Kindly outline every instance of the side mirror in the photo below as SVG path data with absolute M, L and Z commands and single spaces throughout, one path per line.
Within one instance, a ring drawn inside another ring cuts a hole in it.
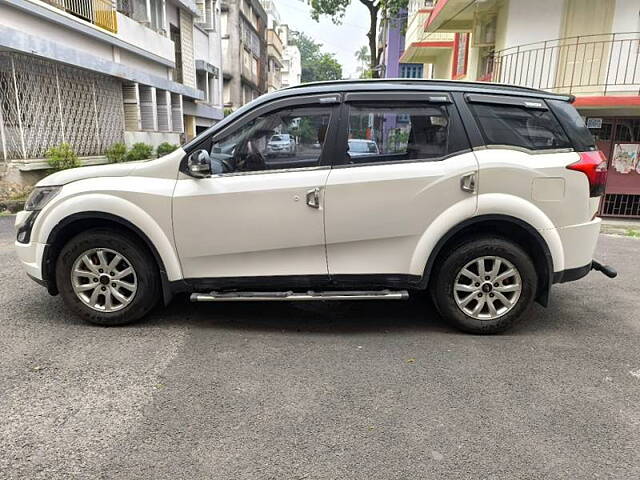
M 189 155 L 187 162 L 188 171 L 193 177 L 198 178 L 205 178 L 210 176 L 212 172 L 211 165 L 211 160 L 209 154 L 206 150 L 202 149 L 203 150 L 198 150 Z

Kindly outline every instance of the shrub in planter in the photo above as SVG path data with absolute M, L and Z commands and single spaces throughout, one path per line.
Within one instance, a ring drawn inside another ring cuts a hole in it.
M 49 165 L 53 170 L 58 171 L 81 166 L 80 162 L 76 154 L 72 148 L 68 143 L 64 143 L 50 148 L 44 153 Z
M 179 146 L 174 144 L 171 144 L 167 142 L 164 142 L 157 146 L 157 156 L 160 157 L 170 153 L 176 150 Z
M 126 153 L 125 157 L 125 161 L 131 161 L 142 160 L 152 158 L 153 154 L 153 148 L 151 145 L 143 143 L 135 143 L 130 150 Z
M 125 161 L 127 152 L 127 148 L 125 144 L 121 142 L 112 144 L 106 151 L 105 154 L 110 163 L 119 163 Z

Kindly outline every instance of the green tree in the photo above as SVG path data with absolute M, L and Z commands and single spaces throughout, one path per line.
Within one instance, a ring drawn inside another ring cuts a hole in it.
M 408 4 L 408 0 L 307 0 L 312 9 L 312 18 L 318 22 L 322 15 L 328 15 L 335 24 L 340 24 L 344 16 L 346 8 L 353 1 L 358 1 L 368 9 L 370 20 L 369 30 L 367 34 L 370 58 L 369 63 L 370 69 L 372 76 L 377 78 L 379 75 L 377 68 L 380 58 L 380 53 L 377 48 L 376 39 L 379 15 L 383 13 L 389 16 L 393 16 L 397 14 L 401 8 L 406 8 Z
M 299 49 L 301 54 L 301 79 L 302 83 L 317 81 L 337 80 L 342 78 L 342 67 L 334 57 L 333 54 L 325 53 L 321 51 L 322 44 L 315 42 L 312 38 L 301 32 L 294 37 L 293 41 Z
M 368 47 L 365 45 L 355 52 L 355 56 L 359 63 L 358 70 L 360 78 L 372 78 L 372 71 L 369 67 L 371 62 L 371 56 L 369 52 Z

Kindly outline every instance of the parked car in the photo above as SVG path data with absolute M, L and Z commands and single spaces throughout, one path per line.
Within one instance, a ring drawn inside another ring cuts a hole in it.
M 376 155 L 380 153 L 378 146 L 375 141 L 363 139 L 348 139 L 348 153 L 351 158 L 367 156 Z
M 166 305 L 177 292 L 190 292 L 192 301 L 274 301 L 402 299 L 416 292 L 429 291 L 440 314 L 463 331 L 492 334 L 506 329 L 525 314 L 534 300 L 547 306 L 552 284 L 580 279 L 594 268 L 614 277 L 616 271 L 592 259 L 601 223 L 596 216 L 605 181 L 606 163 L 568 96 L 512 86 L 404 79 L 394 80 L 329 82 L 287 88 L 256 99 L 166 157 L 144 162 L 80 168 L 56 173 L 40 181 L 16 220 L 16 249 L 27 273 L 53 295 L 59 293 L 74 312 L 99 325 L 121 325 L 143 317 L 162 299 Z M 323 145 L 302 166 L 267 170 L 265 133 L 294 115 L 305 129 L 317 129 Z M 383 155 L 353 164 L 349 159 L 348 131 L 364 118 L 385 129 L 401 123 L 404 140 L 392 155 Z
M 292 156 L 296 155 L 296 143 L 295 139 L 292 135 L 288 134 L 278 134 L 272 136 L 267 144 L 267 154 L 271 156 L 285 155 Z

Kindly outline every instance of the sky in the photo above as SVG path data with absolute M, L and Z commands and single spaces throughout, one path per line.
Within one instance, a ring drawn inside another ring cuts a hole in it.
M 274 0 L 281 18 L 281 23 L 289 25 L 291 29 L 302 32 L 311 37 L 317 42 L 323 44 L 322 52 L 334 53 L 336 58 L 343 67 L 343 77 L 357 77 L 356 71 L 358 63 L 355 57 L 355 53 L 361 46 L 369 44 L 366 35 L 369 28 L 369 11 L 357 0 L 353 0 L 347 9 L 342 25 L 334 25 L 329 17 L 323 16 L 318 23 L 311 18 L 311 8 L 302 0 Z

